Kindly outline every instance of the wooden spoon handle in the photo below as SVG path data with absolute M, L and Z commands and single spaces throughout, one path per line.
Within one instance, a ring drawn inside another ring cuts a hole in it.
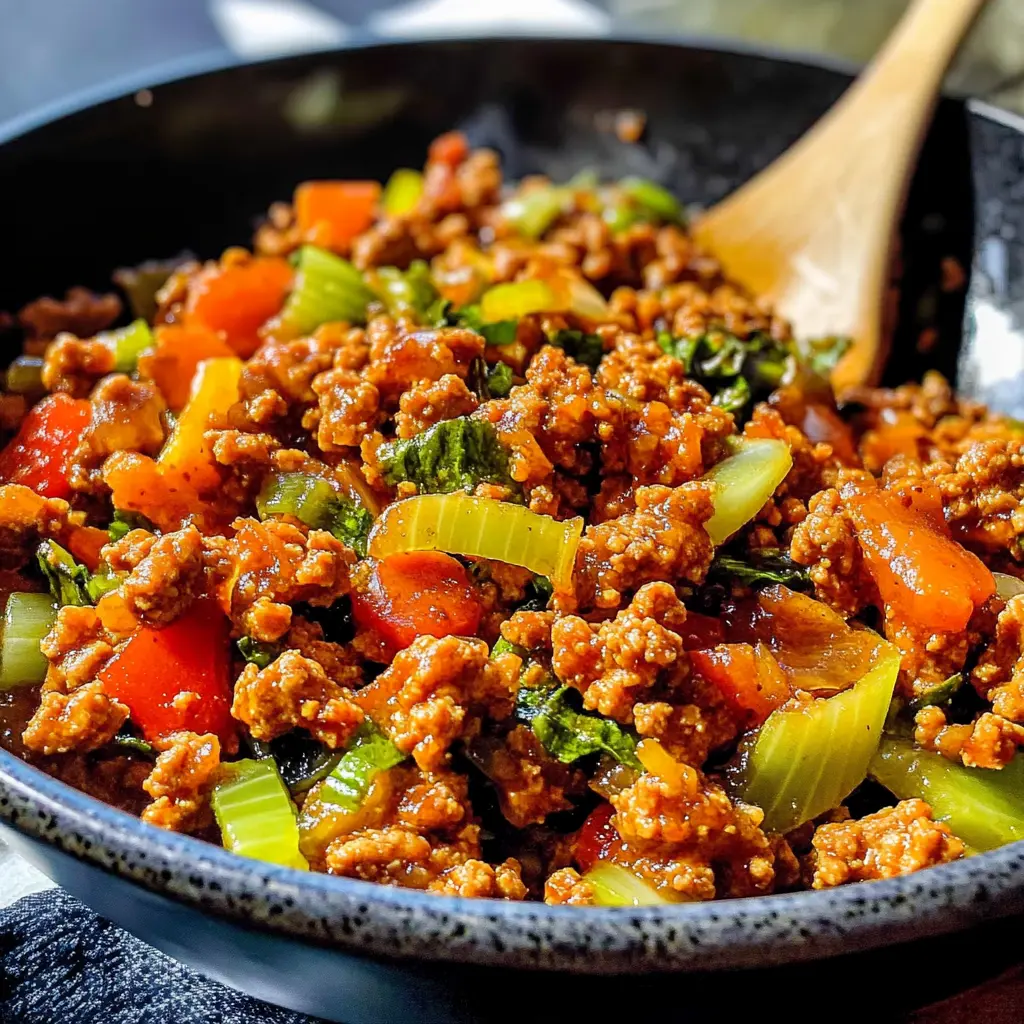
M 832 377 L 837 389 L 876 378 L 885 356 L 879 317 L 888 283 L 891 240 L 910 177 L 945 72 L 962 39 L 987 0 L 914 0 L 887 43 L 854 85 L 810 131 L 772 165 L 696 222 L 693 235 L 721 259 L 727 272 L 757 294 L 770 299 L 804 337 L 849 334 L 856 342 Z

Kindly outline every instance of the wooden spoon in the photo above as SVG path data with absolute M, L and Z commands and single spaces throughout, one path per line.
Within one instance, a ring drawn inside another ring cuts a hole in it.
M 858 383 L 876 383 L 887 354 L 881 323 L 884 297 L 888 285 L 892 242 L 913 167 L 936 103 L 944 73 L 986 0 L 914 0 L 882 50 L 854 85 L 816 125 L 773 164 L 697 220 L 692 229 L 695 239 L 720 259 L 727 274 L 755 294 L 769 299 L 802 337 L 849 335 L 855 342 L 834 371 L 833 384 L 837 391 Z

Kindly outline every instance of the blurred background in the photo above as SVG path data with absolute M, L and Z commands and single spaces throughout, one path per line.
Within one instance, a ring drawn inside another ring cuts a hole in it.
M 657 34 L 696 34 L 730 38 L 865 62 L 905 8 L 907 0 L 0 0 L 0 123 L 85 89 L 108 87 L 111 80 L 148 74 L 156 78 L 186 63 L 247 59 L 333 46 L 353 37 L 372 35 L 391 37 L 521 31 L 601 35 L 620 29 Z M 949 86 L 1024 113 L 1024 0 L 992 0 L 952 73 Z

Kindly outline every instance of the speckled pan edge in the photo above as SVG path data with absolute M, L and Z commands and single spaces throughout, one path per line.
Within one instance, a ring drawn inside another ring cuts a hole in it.
M 1024 844 L 1020 843 L 971 859 L 906 877 L 825 891 L 631 911 L 505 903 L 439 896 L 271 866 L 243 859 L 198 840 L 159 830 L 70 788 L 0 750 L 0 817 L 18 830 L 153 891 L 208 912 L 298 938 L 363 953 L 393 957 L 599 973 L 706 970 L 801 962 L 948 932 L 1024 910 Z

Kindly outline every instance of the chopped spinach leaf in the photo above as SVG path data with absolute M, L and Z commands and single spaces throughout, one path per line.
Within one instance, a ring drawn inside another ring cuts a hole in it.
M 569 329 L 564 329 L 558 331 L 551 340 L 552 344 L 562 349 L 577 362 L 589 367 L 592 371 L 596 371 L 604 353 L 603 341 L 599 335 L 585 333 L 579 330 Z
M 508 396 L 513 385 L 513 373 L 511 367 L 503 362 L 499 362 L 490 368 L 487 374 L 486 386 L 490 396 L 496 398 L 503 398 Z
M 491 651 L 491 657 L 497 657 L 503 654 L 509 653 L 513 653 L 517 655 L 521 658 L 525 658 L 528 653 L 525 648 L 508 640 L 503 636 L 499 636 L 498 640 L 494 644 Z
M 321 802 L 338 805 L 347 812 L 352 813 L 358 810 L 368 795 L 374 779 L 378 773 L 400 764 L 407 757 L 368 719 L 364 719 L 345 752 L 325 780 L 319 794 Z
M 813 589 L 807 568 L 796 563 L 779 549 L 763 549 L 757 552 L 749 552 L 743 559 L 719 552 L 715 557 L 709 570 L 708 580 L 713 583 L 723 583 L 738 582 L 746 586 L 752 587 L 782 584 L 794 590 L 806 591 Z
M 155 527 L 146 517 L 139 513 L 121 510 L 115 510 L 108 528 L 108 534 L 111 541 L 117 541 L 133 530 L 140 529 L 155 533 Z
M 483 420 L 459 417 L 441 422 L 412 438 L 385 443 L 378 449 L 377 458 L 385 481 L 392 486 L 404 481 L 414 482 L 421 493 L 446 493 L 462 489 L 469 490 L 481 482 L 512 485 L 508 471 L 509 457 L 491 424 Z
M 248 662 L 256 665 L 261 669 L 265 668 L 281 654 L 281 647 L 277 644 L 259 641 L 249 636 L 243 636 L 236 641 L 236 645 L 243 658 Z
M 519 720 L 529 725 L 537 738 L 548 753 L 563 763 L 569 764 L 591 754 L 608 754 L 624 764 L 643 770 L 637 755 L 635 739 L 617 723 L 599 715 L 585 713 L 574 708 L 570 702 L 571 695 L 577 693 L 569 687 L 553 683 L 536 687 L 521 687 L 517 693 L 516 715 Z
M 381 297 L 392 315 L 413 314 L 418 320 L 431 322 L 430 315 L 439 297 L 431 278 L 429 265 L 424 260 L 414 260 L 405 272 L 391 266 L 378 268 L 376 272 Z
M 827 336 L 819 338 L 800 340 L 796 345 L 798 355 L 802 362 L 818 375 L 827 379 L 839 361 L 852 344 L 852 339 L 846 336 Z

